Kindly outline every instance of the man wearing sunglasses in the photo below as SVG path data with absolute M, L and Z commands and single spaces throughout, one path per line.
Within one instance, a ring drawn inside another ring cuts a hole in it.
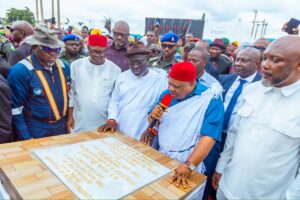
M 34 33 L 32 25 L 25 21 L 20 20 L 13 23 L 11 27 L 9 27 L 11 32 L 11 38 L 16 46 L 17 46 L 16 50 L 11 53 L 9 58 L 9 62 L 12 67 L 14 65 L 31 54 L 31 45 L 25 42 L 25 39 L 30 36 Z
M 79 36 L 75 34 L 68 34 L 64 36 L 62 40 L 65 44 L 65 50 L 61 53 L 59 57 L 66 65 L 70 66 L 71 63 L 76 60 L 80 58 L 83 58 L 84 56 L 79 54 L 80 40 L 81 40 L 80 36 Z
M 154 58 L 149 61 L 149 67 L 154 68 L 159 68 L 164 70 L 168 73 L 170 69 L 173 64 L 177 63 L 175 56 L 177 48 L 178 48 L 177 43 L 179 39 L 179 38 L 176 34 L 172 33 L 168 33 L 164 35 L 163 35 L 161 39 L 161 45 L 163 53 L 162 56 L 158 57 L 155 60 Z
M 33 36 L 28 37 L 25 42 L 32 46 L 34 50 L 32 54 L 15 65 L 14 65 L 10 71 L 7 79 L 12 91 L 12 95 L 13 103 L 12 108 L 13 119 L 12 119 L 15 132 L 21 140 L 44 137 L 62 134 L 66 134 L 66 128 L 67 98 L 67 89 L 68 87 L 66 77 L 68 73 L 65 68 L 63 63 L 58 58 L 61 48 L 65 45 L 55 37 L 55 33 L 48 29 L 40 27 L 37 27 Z

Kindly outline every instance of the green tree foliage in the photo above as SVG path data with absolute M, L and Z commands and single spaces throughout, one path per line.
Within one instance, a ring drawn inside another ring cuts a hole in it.
M 26 9 L 20 9 L 20 10 L 15 8 L 11 8 L 6 11 L 6 18 L 5 22 L 8 24 L 10 24 L 14 22 L 15 21 L 19 20 L 23 20 L 27 21 L 31 24 L 33 25 L 35 24 L 35 20 L 33 12 L 27 7 L 24 8 Z

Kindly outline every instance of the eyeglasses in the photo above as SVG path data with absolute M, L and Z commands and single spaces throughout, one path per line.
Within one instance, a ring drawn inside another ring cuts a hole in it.
M 116 37 L 122 36 L 120 37 L 124 38 L 127 37 L 128 34 L 124 33 L 120 33 L 120 32 L 113 31 L 113 36 Z
M 101 51 L 94 50 L 90 50 L 89 53 L 93 55 L 101 55 L 105 53 L 105 50 L 99 50 Z
M 175 45 L 167 44 L 162 44 L 162 48 L 165 49 L 165 48 L 172 49 L 176 46 Z
M 61 50 L 61 48 L 52 48 L 40 45 L 39 48 L 40 49 L 44 51 L 45 53 L 49 53 L 53 52 L 57 54 L 59 54 Z
M 261 52 L 265 51 L 267 49 L 265 47 L 259 46 L 253 46 L 253 48 L 257 49 Z
M 12 29 L 11 27 L 10 32 L 12 32 L 16 30 L 17 31 L 19 29 Z
M 265 47 L 261 46 L 255 46 L 249 45 L 251 46 L 247 46 L 243 47 L 245 48 L 249 47 L 254 48 L 260 51 L 261 52 L 265 51 L 267 49 Z
M 65 45 L 78 47 L 81 45 L 78 43 L 65 43 Z

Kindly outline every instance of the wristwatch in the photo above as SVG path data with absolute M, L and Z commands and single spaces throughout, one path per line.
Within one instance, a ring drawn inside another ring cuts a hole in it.
M 185 163 L 190 170 L 193 171 L 197 168 L 196 167 L 194 164 L 187 160 L 186 162 L 185 160 Z

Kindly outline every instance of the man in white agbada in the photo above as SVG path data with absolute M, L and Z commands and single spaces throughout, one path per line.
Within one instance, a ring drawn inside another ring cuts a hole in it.
M 71 87 L 69 93 L 69 106 L 67 124 L 67 128 L 68 132 L 74 132 L 74 133 L 97 129 L 101 125 L 105 124 L 108 113 L 108 106 L 113 88 L 116 80 L 120 72 L 120 68 L 110 61 L 105 58 L 105 52 L 107 48 L 107 37 L 100 35 L 90 35 L 88 40 L 89 56 L 75 61 L 70 65 L 71 75 Z
M 237 113 L 234 119 L 232 127 L 228 131 L 224 149 L 219 160 L 216 168 L 216 172 L 213 177 L 213 185 L 217 190 L 217 199 L 300 199 L 300 117 L 299 103 L 300 95 L 300 36 L 285 36 L 279 38 L 269 45 L 263 55 L 262 64 L 262 81 L 247 85 L 239 99 Z
M 100 132 L 112 131 L 113 132 L 117 129 L 127 135 L 139 140 L 142 133 L 147 127 L 148 123 L 147 119 L 149 110 L 154 106 L 160 95 L 167 87 L 167 74 L 162 70 L 159 72 L 148 68 L 148 63 L 147 58 L 148 52 L 143 42 L 137 42 L 128 47 L 127 55 L 129 60 L 130 69 L 121 73 L 116 82 L 109 105 L 108 112 L 108 122 L 97 130 Z
M 170 182 L 176 182 L 176 186 L 182 185 L 186 188 L 189 184 L 189 178 L 193 170 L 196 170 L 203 173 L 204 169 L 202 162 L 208 154 L 215 143 L 216 140 L 221 141 L 221 134 L 223 122 L 224 110 L 223 104 L 220 96 L 222 89 L 217 90 L 209 89 L 196 79 L 196 68 L 191 62 L 181 62 L 173 65 L 169 75 L 169 89 L 163 92 L 159 101 L 167 94 L 172 95 L 172 101 L 165 113 L 160 105 L 156 105 L 148 117 L 150 123 L 154 118 L 160 121 L 157 126 L 159 150 L 166 155 L 183 163 L 179 167 L 175 169 L 175 173 Z M 142 136 L 142 142 L 146 143 L 153 138 L 152 131 L 146 130 Z

